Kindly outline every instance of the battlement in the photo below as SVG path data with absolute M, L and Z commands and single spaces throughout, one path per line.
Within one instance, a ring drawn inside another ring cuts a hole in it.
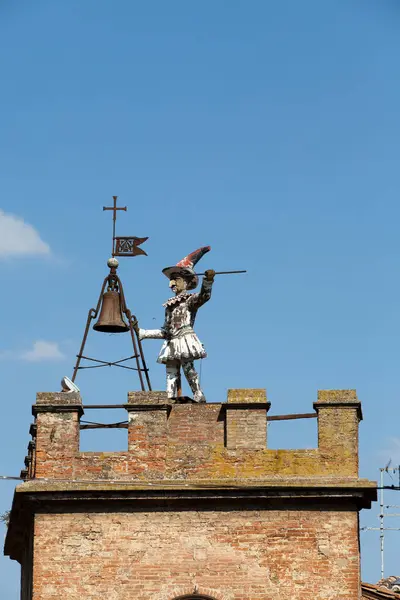
M 270 406 L 264 389 L 230 389 L 226 403 L 192 404 L 177 404 L 168 400 L 165 392 L 128 392 L 128 401 L 124 406 L 128 414 L 128 449 L 121 452 L 81 452 L 79 446 L 81 420 L 84 410 L 79 393 L 38 393 L 36 403 L 33 407 L 35 423 L 30 430 L 34 438 L 26 465 L 26 479 L 105 481 L 183 481 L 187 482 L 239 480 L 244 483 L 274 478 L 341 479 L 358 478 L 358 424 L 362 418 L 361 405 L 354 390 L 323 390 L 318 392 L 318 400 L 314 404 L 315 415 L 318 421 L 318 448 L 296 450 L 268 449 L 267 436 L 267 422 Z
M 376 483 L 358 478 L 358 427 L 362 414 L 355 390 L 320 391 L 313 412 L 296 417 L 316 417 L 318 424 L 318 447 L 309 449 L 268 449 L 267 420 L 279 420 L 289 415 L 268 416 L 270 406 L 264 389 L 229 389 L 227 403 L 181 404 L 170 402 L 164 392 L 129 392 L 127 404 L 112 406 L 126 409 L 127 420 L 122 424 L 128 431 L 127 449 L 121 452 L 81 452 L 79 431 L 89 425 L 80 421 L 86 409 L 78 393 L 39 393 L 32 411 L 35 417 L 23 483 L 16 488 L 4 552 L 22 564 L 23 598 L 39 597 L 48 600 L 57 597 L 98 597 L 99 591 L 119 589 L 120 598 L 175 598 L 196 595 L 197 585 L 207 597 L 222 598 L 228 585 L 235 591 L 228 598 L 271 598 L 281 594 L 300 599 L 312 595 L 316 598 L 336 598 L 338 585 L 343 598 L 358 598 L 359 578 L 358 511 L 376 499 Z M 306 573 L 306 589 L 297 573 Z M 325 585 L 334 581 L 334 595 Z

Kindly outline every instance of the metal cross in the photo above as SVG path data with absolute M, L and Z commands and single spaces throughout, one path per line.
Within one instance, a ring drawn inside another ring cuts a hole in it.
M 127 206 L 123 207 L 117 207 L 117 196 L 113 196 L 113 204 L 115 204 L 111 207 L 104 207 L 103 205 L 103 211 L 110 210 L 114 211 L 113 212 L 113 229 L 112 250 L 112 256 L 115 256 L 114 249 L 115 231 L 116 225 L 117 211 L 120 210 L 127 211 Z

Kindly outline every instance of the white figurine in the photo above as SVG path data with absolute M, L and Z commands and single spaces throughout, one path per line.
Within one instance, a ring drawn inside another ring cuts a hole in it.
M 198 284 L 198 278 L 192 268 L 211 247 L 206 246 L 199 249 L 190 254 L 174 266 L 163 269 L 163 273 L 170 279 L 169 286 L 175 295 L 164 303 L 165 311 L 165 323 L 161 329 L 150 330 L 138 329 L 139 339 L 161 339 L 165 340 L 158 357 L 157 362 L 161 363 L 166 365 L 168 398 L 176 400 L 180 378 L 180 366 L 182 368 L 193 394 L 193 401 L 198 402 L 205 402 L 205 397 L 200 387 L 199 378 L 194 366 L 194 360 L 205 358 L 207 355 L 203 345 L 195 333 L 193 329 L 198 308 L 210 299 L 215 272 L 211 270 L 206 271 L 200 292 L 192 294 L 187 292 L 196 288 Z

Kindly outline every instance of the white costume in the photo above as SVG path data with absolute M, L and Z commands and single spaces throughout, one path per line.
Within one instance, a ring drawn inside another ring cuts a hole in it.
M 140 339 L 165 339 L 157 360 L 158 363 L 166 364 L 171 361 L 179 361 L 181 364 L 206 357 L 207 355 L 203 345 L 193 330 L 193 328 L 198 308 L 210 299 L 212 286 L 213 282 L 203 280 L 200 293 L 192 294 L 185 292 L 171 298 L 163 305 L 166 309 L 165 314 L 165 321 L 162 329 L 148 330 L 139 329 L 139 335 Z

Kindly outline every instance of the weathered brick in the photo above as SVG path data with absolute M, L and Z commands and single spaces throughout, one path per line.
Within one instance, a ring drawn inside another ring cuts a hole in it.
M 376 497 L 374 483 L 358 479 L 358 424 L 361 417 L 360 404 L 353 390 L 320 391 L 315 408 L 318 415 L 319 447 L 307 450 L 269 450 L 266 441 L 267 404 L 265 390 L 229 390 L 227 404 L 172 404 L 163 392 L 133 392 L 128 395 L 128 448 L 122 452 L 79 452 L 79 436 L 82 405 L 79 395 L 42 393 L 34 406 L 36 442 L 31 448 L 35 461 L 35 477 L 17 488 L 6 543 L 6 552 L 22 563 L 22 600 L 95 600 L 104 596 L 109 600 L 172 600 L 191 595 L 221 600 L 345 600 L 358 600 L 360 584 L 358 510 Z
M 40 514 L 35 517 L 35 584 L 33 600 L 57 600 L 61 597 L 70 600 L 96 600 L 104 594 L 112 600 L 130 600 L 171 599 L 196 590 L 215 598 L 262 600 L 266 598 L 317 599 L 338 599 L 337 591 L 344 598 L 357 600 L 359 585 L 359 555 L 352 542 L 357 535 L 357 512 L 303 510 L 299 507 L 297 511 L 230 511 L 222 516 L 219 511 L 138 512 L 132 511 L 116 513 Z M 329 549 L 329 560 L 321 548 L 321 539 L 325 549 Z M 304 524 L 309 528 L 310 536 L 305 535 Z M 288 534 L 288 520 L 291 524 L 289 532 L 297 537 Z

